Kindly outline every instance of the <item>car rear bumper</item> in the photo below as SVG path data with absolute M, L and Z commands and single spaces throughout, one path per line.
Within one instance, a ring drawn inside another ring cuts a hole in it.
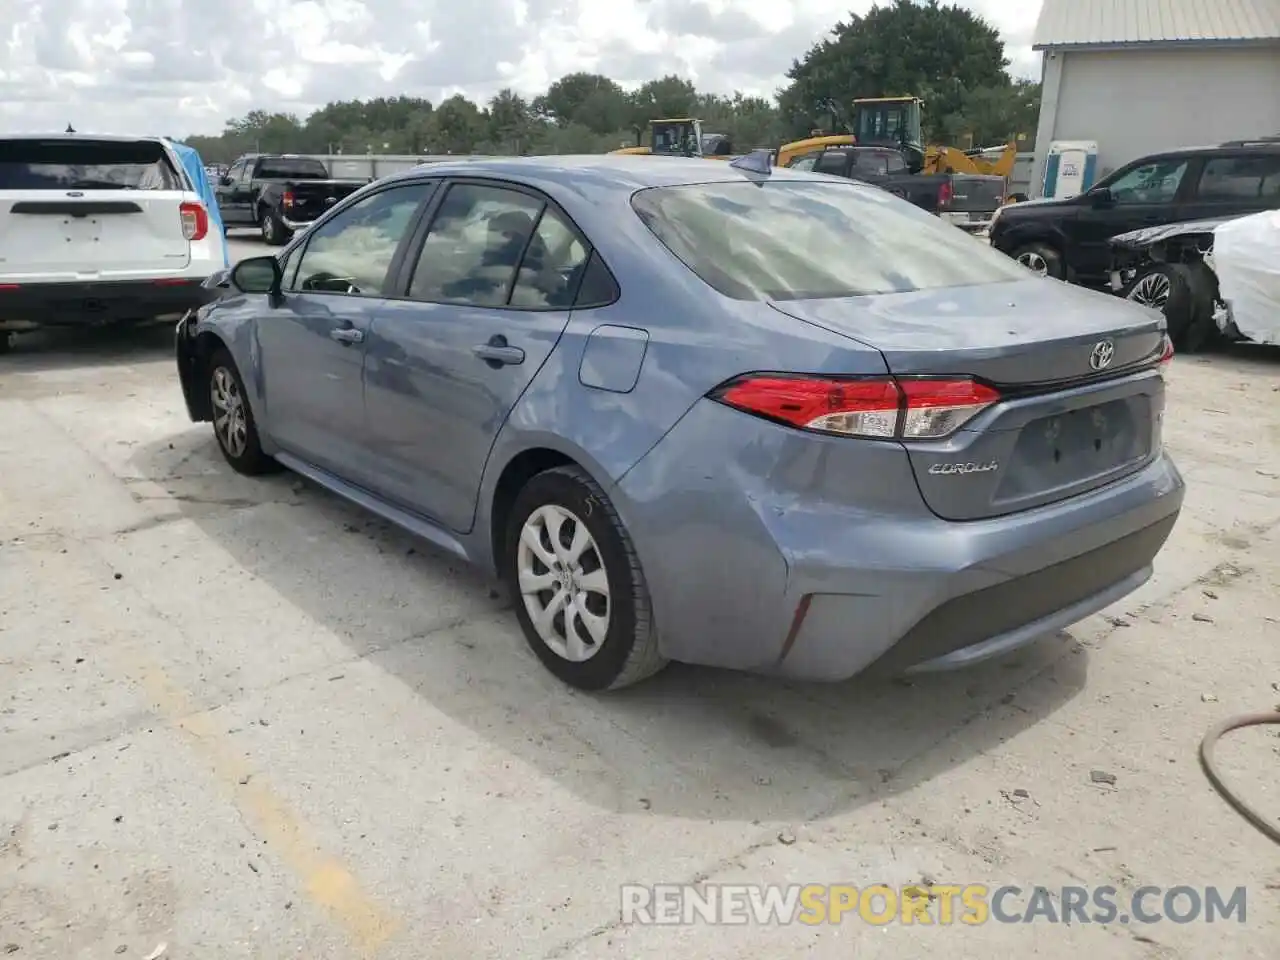
M 979 212 L 964 212 L 951 211 L 938 214 L 940 218 L 970 233 L 982 233 L 989 230 L 994 220 L 994 212 L 983 211 Z
M 20 330 L 46 326 L 95 326 L 114 323 L 143 321 L 180 316 L 188 310 L 200 306 L 217 294 L 201 286 L 206 277 L 185 277 L 151 281 L 101 281 L 0 285 L 0 327 L 9 330 Z
M 866 671 L 897 673 L 955 668 L 996 656 L 1068 626 L 1120 599 L 1144 582 L 1181 509 L 1185 485 L 1175 466 L 1164 453 L 1137 473 L 1066 501 L 991 520 L 943 522 L 923 506 L 904 451 L 898 445 L 806 436 L 703 401 L 619 483 L 619 502 L 650 586 L 663 653 L 675 660 L 817 680 L 839 681 Z M 859 443 L 863 470 L 852 472 L 836 464 L 846 454 L 834 445 Z

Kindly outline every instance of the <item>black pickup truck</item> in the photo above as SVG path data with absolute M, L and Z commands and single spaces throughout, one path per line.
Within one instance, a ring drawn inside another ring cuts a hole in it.
M 790 168 L 856 179 L 884 189 L 970 232 L 977 233 L 989 227 L 996 212 L 1004 202 L 1006 184 L 1003 177 L 971 174 L 911 174 L 903 155 L 893 148 L 870 146 L 834 146 L 818 152 L 801 155 L 789 164 Z
M 332 206 L 366 184 L 367 180 L 332 180 L 324 164 L 316 158 L 284 155 L 247 155 L 238 159 L 217 183 L 215 188 L 221 218 L 226 228 L 257 226 L 268 245 L 283 245 L 298 230 L 303 229 Z

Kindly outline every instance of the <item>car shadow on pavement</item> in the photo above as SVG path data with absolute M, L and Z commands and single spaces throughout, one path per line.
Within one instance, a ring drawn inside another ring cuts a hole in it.
M 0 356 L 0 373 L 38 373 L 92 366 L 126 365 L 173 356 L 175 321 L 141 326 L 63 327 L 47 328 L 15 335 L 10 352 Z
M 1084 687 L 1088 650 L 1064 633 L 1010 656 L 965 671 L 906 680 L 808 684 L 676 664 L 637 687 L 598 696 L 570 690 L 550 676 L 527 648 L 503 591 L 459 562 L 291 474 L 254 479 L 234 475 L 221 459 L 205 425 L 138 449 L 131 463 L 139 475 L 166 491 L 181 519 L 189 520 L 225 557 L 229 576 L 251 575 L 276 602 L 295 608 L 318 627 L 342 638 L 351 653 L 399 680 L 429 708 L 411 722 L 427 744 L 438 734 L 439 713 L 552 783 L 600 809 L 710 820 L 806 820 L 835 814 L 919 786 L 1008 740 L 1057 711 Z M 1001 784 L 992 784 L 986 801 L 999 802 Z M 220 572 L 208 569 L 200 577 L 216 583 Z

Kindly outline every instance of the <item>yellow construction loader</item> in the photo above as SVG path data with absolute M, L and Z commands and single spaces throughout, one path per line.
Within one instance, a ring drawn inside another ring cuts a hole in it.
M 690 118 L 655 119 L 649 123 L 650 144 L 616 149 L 610 153 L 622 155 L 651 155 L 691 157 L 719 160 L 728 160 L 733 158 L 731 140 L 725 135 L 704 132 L 700 120 Z
M 831 113 L 833 126 L 844 126 L 848 132 L 844 134 L 817 135 L 780 146 L 776 156 L 776 166 L 787 166 L 800 156 L 834 147 L 856 145 L 894 147 L 904 154 L 909 171 L 927 174 L 945 173 L 993 175 L 1008 179 L 1013 173 L 1018 151 L 1016 140 L 1005 144 L 996 159 L 988 159 L 982 150 L 964 150 L 954 147 L 923 143 L 921 119 L 923 100 L 914 96 L 854 99 L 852 116 L 846 121 L 839 106 L 832 100 L 824 100 L 819 106 Z

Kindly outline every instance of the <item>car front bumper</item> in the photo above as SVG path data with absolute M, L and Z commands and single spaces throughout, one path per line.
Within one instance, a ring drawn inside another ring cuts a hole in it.
M 1175 464 L 1163 453 L 1137 472 L 1100 489 L 1019 514 L 962 523 L 940 520 L 923 505 L 904 450 L 895 444 L 807 436 L 703 400 L 618 485 L 618 500 L 649 584 L 663 653 L 675 660 L 816 680 L 839 681 L 866 671 L 901 673 L 954 668 L 999 655 L 1070 625 L 1114 602 L 1144 583 L 1181 509 L 1185 486 Z M 839 463 L 849 456 L 855 443 L 857 471 Z

